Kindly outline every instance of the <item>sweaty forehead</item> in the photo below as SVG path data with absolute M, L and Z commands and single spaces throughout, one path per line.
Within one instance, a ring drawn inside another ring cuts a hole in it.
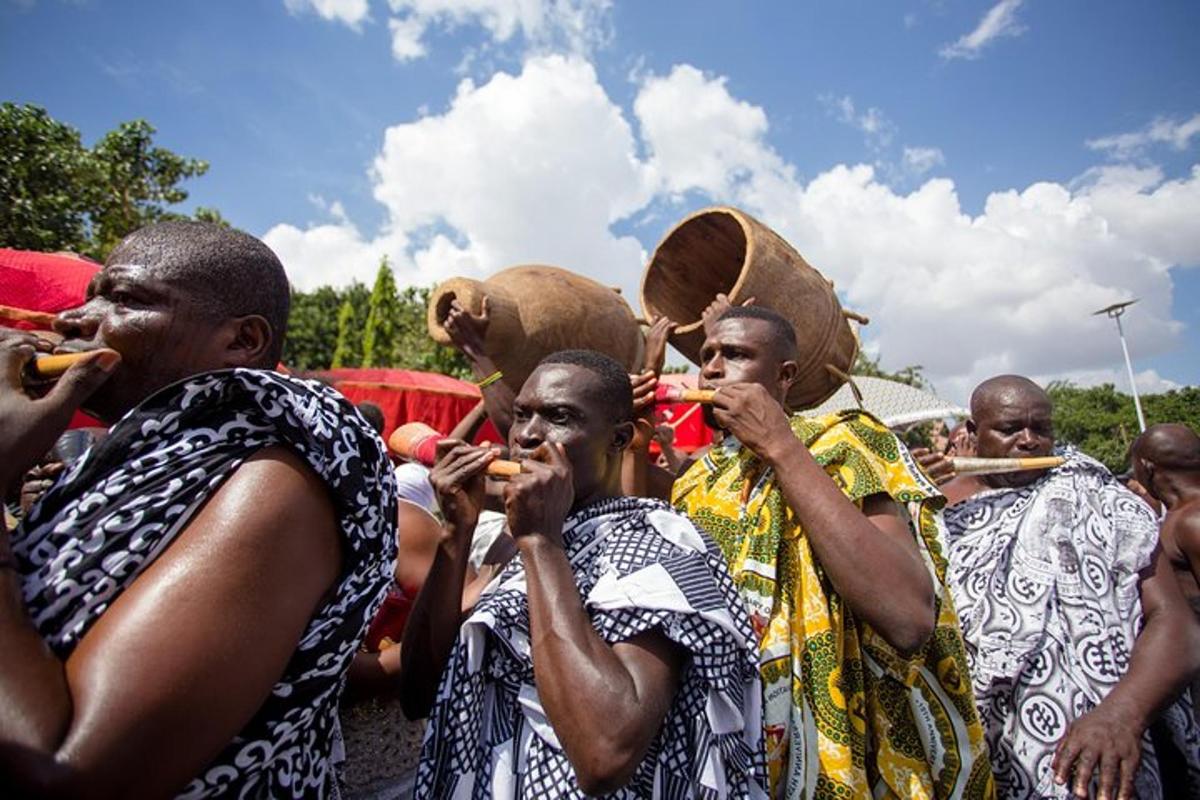
M 711 327 L 706 343 L 735 344 L 751 346 L 764 346 L 771 343 L 774 339 L 772 326 L 765 320 L 743 317 L 721 319 Z
M 517 398 L 517 402 L 527 406 L 554 404 L 585 406 L 589 397 L 595 397 L 598 379 L 591 371 L 581 366 L 565 364 L 551 364 L 538 367 L 525 382 Z

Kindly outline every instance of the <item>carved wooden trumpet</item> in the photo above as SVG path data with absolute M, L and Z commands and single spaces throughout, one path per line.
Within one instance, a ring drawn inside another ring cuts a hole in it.
M 1046 457 L 1008 458 L 988 458 L 954 457 L 950 459 L 957 474 L 964 475 L 991 474 L 1055 468 L 1065 463 L 1066 459 L 1062 457 L 1050 456 Z
M 655 404 L 688 403 L 701 403 L 708 404 L 712 403 L 715 390 L 709 390 L 693 389 L 660 383 L 655 389 Z
M 430 468 L 437 462 L 437 444 L 447 437 L 424 423 L 412 422 L 397 427 L 388 440 L 388 447 L 395 453 L 405 458 L 416 461 Z M 521 472 L 521 466 L 519 462 L 504 460 L 495 460 L 487 465 L 486 473 L 494 477 L 510 477 Z
M 106 348 L 101 349 L 67 353 L 38 355 L 26 366 L 26 372 L 30 378 L 41 381 L 58 379 L 75 363 L 90 358 L 98 358 L 97 353 L 114 353 L 116 352 Z

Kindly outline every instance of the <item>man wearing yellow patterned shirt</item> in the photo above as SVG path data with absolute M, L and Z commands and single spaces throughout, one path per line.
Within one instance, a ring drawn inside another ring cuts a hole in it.
M 701 354 L 700 386 L 717 390 L 707 421 L 727 436 L 674 483 L 673 502 L 719 543 L 759 634 L 765 738 L 772 793 L 776 798 L 991 798 L 994 788 L 956 616 L 944 581 L 945 561 L 938 540 L 940 496 L 896 437 L 868 413 L 852 412 L 813 418 L 787 415 L 783 401 L 798 376 L 796 336 L 786 320 L 766 308 L 731 307 L 708 326 Z

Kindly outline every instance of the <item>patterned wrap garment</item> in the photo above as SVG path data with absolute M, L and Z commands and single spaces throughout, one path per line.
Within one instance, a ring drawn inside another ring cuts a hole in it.
M 925 648 L 905 659 L 843 603 L 813 552 L 806 534 L 785 499 L 772 470 L 734 439 L 715 446 L 674 484 L 673 502 L 718 542 L 748 607 L 758 636 L 767 761 L 773 797 L 812 800 L 839 798 L 989 798 L 994 790 L 957 619 L 944 579 L 946 565 L 939 539 L 941 497 L 897 438 L 871 415 L 850 411 L 818 417 L 792 416 L 792 430 L 845 495 L 859 507 L 868 495 L 889 494 L 909 517 L 910 528 L 934 580 L 938 596 L 936 627 Z
M 627 497 L 600 501 L 573 513 L 564 523 L 563 540 L 579 593 L 596 632 L 611 645 L 656 628 L 689 654 L 673 702 L 658 735 L 628 784 L 609 798 L 765 798 L 758 683 L 749 621 L 718 551 L 696 528 L 662 501 Z M 462 628 L 439 688 L 436 705 L 428 723 L 415 798 L 584 798 L 569 761 L 540 702 L 534 680 L 526 575 L 521 558 L 516 556 L 488 586 Z
M 227 747 L 184 788 L 179 797 L 320 797 L 335 787 L 329 758 L 343 678 L 363 633 L 391 579 L 395 556 L 395 484 L 383 443 L 345 399 L 328 387 L 266 371 L 238 369 L 201 374 L 163 389 L 131 411 L 50 489 L 12 538 L 21 578 L 23 598 L 32 621 L 55 655 L 65 660 L 104 612 L 175 539 L 201 507 L 245 460 L 263 448 L 280 445 L 295 451 L 328 486 L 340 526 L 342 570 L 333 591 L 312 617 L 283 673 L 257 713 Z M 279 530 L 279 547 L 287 547 L 288 530 Z
M 1049 764 L 1070 722 L 1098 705 L 1126 672 L 1141 623 L 1139 572 L 1150 564 L 1158 541 L 1158 524 L 1152 509 L 1118 483 L 1106 467 L 1076 450 L 1059 450 L 1069 461 L 1025 487 L 986 490 L 948 509 L 945 514 L 950 565 L 948 578 L 962 622 L 977 699 L 986 728 L 1000 795 L 1005 798 L 1070 797 L 1069 786 L 1056 786 Z M 1165 715 L 1180 751 L 1190 754 L 1190 773 L 1196 781 L 1200 744 L 1185 696 Z M 1143 736 L 1143 760 L 1134 782 L 1141 800 L 1187 795 L 1183 786 L 1164 794 L 1150 737 Z M 1200 782 L 1193 782 L 1193 797 Z

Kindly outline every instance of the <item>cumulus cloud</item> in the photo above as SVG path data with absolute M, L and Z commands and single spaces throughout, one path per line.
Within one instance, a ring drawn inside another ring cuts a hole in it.
M 1142 300 L 1124 320 L 1139 359 L 1176 347 L 1182 326 L 1171 317 L 1172 269 L 1200 263 L 1200 229 L 1190 223 L 1200 211 L 1200 166 L 1184 177 L 1167 180 L 1158 170 L 1109 165 L 1067 185 L 1045 182 L 990 194 L 977 215 L 963 209 L 952 180 L 936 177 L 907 192 L 887 185 L 872 166 L 839 164 L 806 180 L 768 143 L 769 121 L 765 110 L 732 95 L 727 80 L 681 64 L 664 76 L 642 75 L 631 120 L 600 85 L 593 67 L 580 57 L 531 57 L 519 74 L 498 73 L 485 83 L 461 82 L 446 112 L 391 127 L 372 169 L 376 197 L 389 211 L 384 234 L 368 238 L 343 216 L 305 229 L 280 224 L 266 235 L 303 287 L 329 280 L 334 259 L 368 275 L 382 252 L 394 258 L 401 283 L 427 284 L 452 274 L 483 275 L 517 262 L 550 262 L 623 287 L 632 304 L 645 255 L 641 242 L 613 231 L 617 223 L 674 215 L 710 201 L 741 206 L 784 235 L 813 264 L 834 280 L 847 305 L 873 318 L 862 334 L 887 367 L 921 364 L 946 397 L 962 401 L 976 381 L 1001 371 L 1047 376 L 1099 374 L 1120 366 L 1110 322 L 1090 312 L 1136 294 Z M 936 164 L 938 156 L 912 152 L 917 166 Z
M 1157 118 L 1140 130 L 1101 137 L 1086 141 L 1086 146 L 1093 150 L 1101 151 L 1116 159 L 1125 160 L 1139 155 L 1149 147 L 1156 144 L 1166 144 L 1179 151 L 1185 150 L 1190 144 L 1192 139 L 1200 134 L 1200 112 L 1185 120 L 1162 117 Z
M 394 16 L 389 22 L 393 55 L 402 62 L 426 55 L 425 38 L 430 29 L 450 30 L 467 26 L 480 26 L 494 42 L 505 43 L 519 36 L 534 51 L 557 50 L 577 54 L 586 53 L 607 42 L 610 36 L 608 15 L 612 0 L 388 0 Z
M 939 49 L 939 55 L 944 59 L 977 59 L 985 46 L 999 38 L 1020 36 L 1026 30 L 1016 17 L 1016 13 L 1024 0 L 1001 0 L 986 12 L 975 29 Z
M 302 230 L 281 224 L 267 233 L 267 242 L 279 251 L 300 286 L 326 281 L 326 259 L 336 243 L 345 243 L 352 263 L 378 261 L 377 254 L 388 253 L 397 265 L 398 282 L 426 285 L 453 275 L 485 275 L 515 263 L 555 263 L 622 289 L 634 303 L 644 252 L 635 237 L 614 235 L 610 226 L 645 206 L 651 197 L 649 171 L 637 158 L 634 134 L 623 114 L 603 90 L 591 65 L 579 58 L 552 56 L 529 59 L 520 74 L 498 73 L 482 86 L 465 79 L 459 86 L 447 112 L 390 127 L 372 169 L 375 197 L 388 209 L 388 234 L 369 241 L 346 219 Z M 310 256 L 303 246 L 309 236 L 314 242 Z
M 905 170 L 915 176 L 920 176 L 945 163 L 944 155 L 940 148 L 932 147 L 903 147 L 903 162 Z
M 314 12 L 327 21 L 337 21 L 355 30 L 359 30 L 363 21 L 368 18 L 369 10 L 367 0 L 284 0 L 285 7 L 291 14 L 299 14 L 309 12 Z

